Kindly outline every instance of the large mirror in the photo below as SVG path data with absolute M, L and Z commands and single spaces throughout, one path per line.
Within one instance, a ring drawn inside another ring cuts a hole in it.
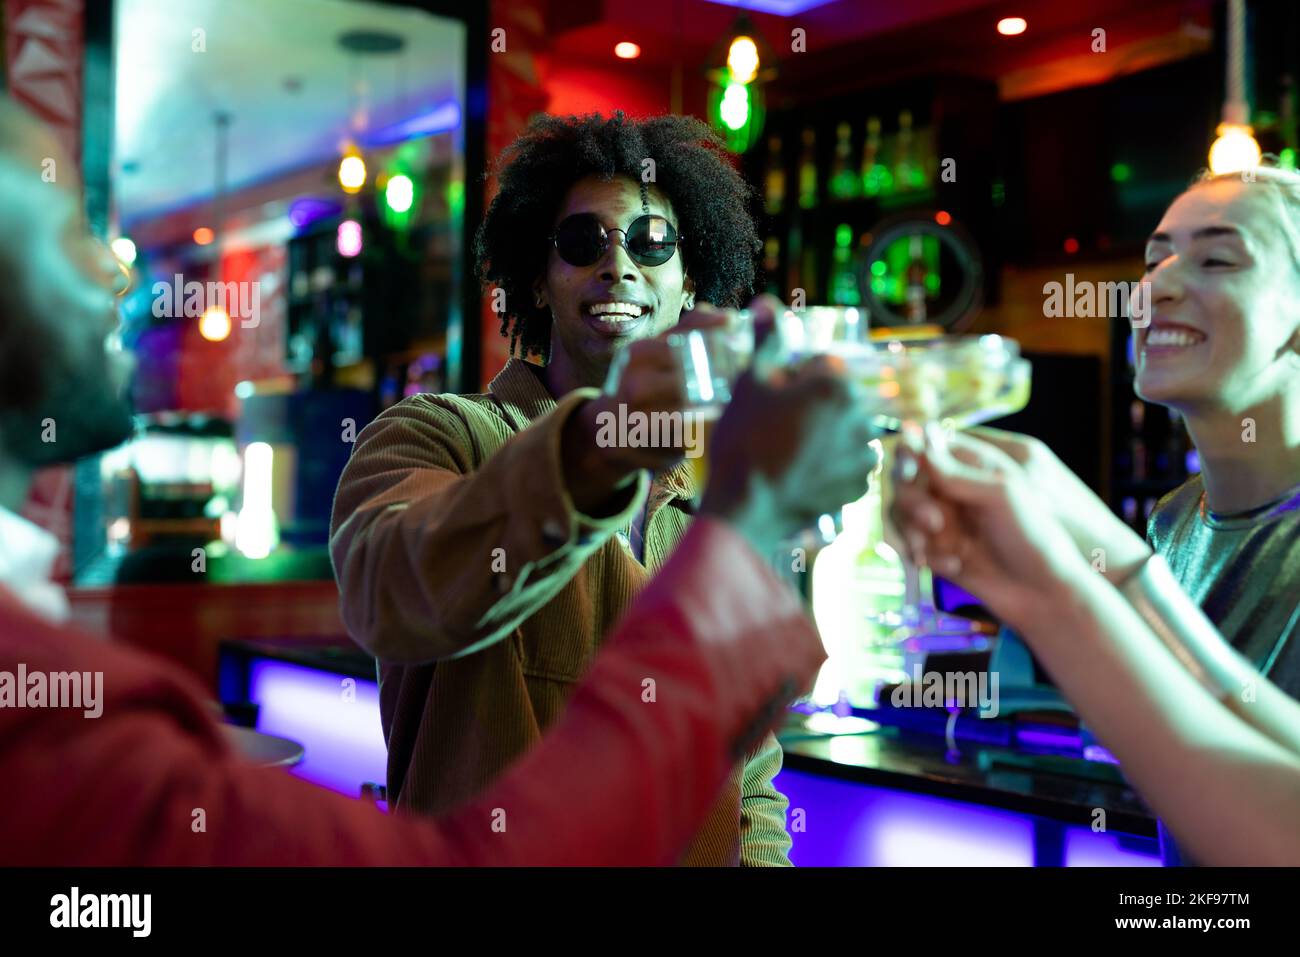
M 872 326 L 889 326 L 936 325 L 949 332 L 960 332 L 973 321 L 982 303 L 983 271 L 979 247 L 946 210 L 927 216 L 911 215 L 885 222 L 872 231 L 873 238 L 861 259 L 862 273 L 860 281 Z
M 463 22 L 400 5 L 339 0 L 117 0 L 114 12 L 114 109 L 109 228 L 117 254 L 130 268 L 134 285 L 124 301 L 124 340 L 139 358 L 132 394 L 140 422 L 138 438 L 98 462 L 99 501 L 91 501 L 93 560 L 80 563 L 79 584 L 173 580 L 232 581 L 330 577 L 325 547 L 332 494 L 354 436 L 380 409 L 412 391 L 443 389 L 462 320 L 466 28 Z

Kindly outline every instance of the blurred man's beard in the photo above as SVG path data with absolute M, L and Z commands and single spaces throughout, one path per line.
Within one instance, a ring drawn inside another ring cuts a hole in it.
M 0 411 L 0 435 L 7 453 L 13 460 L 34 468 L 69 463 L 83 457 L 114 448 L 130 438 L 134 430 L 131 405 L 127 394 L 96 395 L 93 390 L 60 384 L 36 409 Z

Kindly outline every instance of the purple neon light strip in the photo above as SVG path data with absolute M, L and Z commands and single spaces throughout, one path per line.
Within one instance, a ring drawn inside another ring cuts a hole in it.
M 298 741 L 304 746 L 304 759 L 294 770 L 300 777 L 352 796 L 358 796 L 362 782 L 386 782 L 386 748 L 380 724 L 377 683 L 278 661 L 258 660 L 251 666 L 250 699 L 259 705 L 258 730 Z M 344 680 L 354 682 L 354 698 L 350 701 L 345 694 Z
M 793 843 L 790 860 L 800 866 L 1033 866 L 1033 818 L 1024 814 L 968 803 L 838 780 L 785 769 L 776 777 L 775 786 L 790 799 L 788 822 Z M 1119 847 L 1117 837 L 1083 827 L 1066 827 L 1066 866 L 1160 866 L 1159 857 Z
M 365 137 L 364 144 L 369 147 L 384 146 L 416 138 L 457 129 L 461 124 L 461 109 L 459 103 L 453 100 L 445 102 L 427 112 L 379 129 Z
M 1018 728 L 1015 732 L 1017 743 L 1031 747 L 1079 752 L 1082 744 L 1079 732 L 1063 729 L 1059 731 L 1040 727 L 1038 728 Z
M 783 16 L 792 16 L 829 3 L 834 0 L 708 0 L 714 3 L 743 9 Z

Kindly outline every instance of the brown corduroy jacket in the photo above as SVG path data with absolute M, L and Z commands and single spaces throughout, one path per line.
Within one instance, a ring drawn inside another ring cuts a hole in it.
M 359 435 L 337 491 L 332 518 L 331 553 L 340 588 L 342 616 L 352 637 L 379 660 L 381 718 L 388 747 L 388 798 L 396 807 L 428 813 L 442 812 L 479 794 L 554 723 L 611 626 L 687 529 L 695 489 L 686 464 L 651 481 L 646 476 L 622 513 L 597 520 L 577 513 L 564 484 L 560 459 L 561 430 L 569 415 L 596 390 L 579 390 L 555 402 L 534 366 L 513 358 L 482 395 L 418 395 L 384 412 Z M 694 865 L 788 865 L 787 801 L 771 784 L 782 763 L 780 745 L 771 737 L 731 774 L 713 811 L 682 861 Z M 649 495 L 643 565 L 634 557 L 623 534 Z

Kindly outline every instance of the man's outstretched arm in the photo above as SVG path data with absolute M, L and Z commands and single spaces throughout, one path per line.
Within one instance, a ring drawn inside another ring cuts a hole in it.
M 9 711 L 8 746 L 0 755 L 2 777 L 18 785 L 5 790 L 0 825 L 7 864 L 466 864 L 635 865 L 670 863 L 680 854 L 711 806 L 728 771 L 776 723 L 785 702 L 810 682 L 824 657 L 820 641 L 794 594 L 775 578 L 743 536 L 720 519 L 699 519 L 671 559 L 632 606 L 553 730 L 483 797 L 433 822 L 381 814 L 365 804 L 323 791 L 280 771 L 250 767 L 228 749 L 189 678 L 145 656 L 42 624 L 20 612 L 19 637 L 1 644 L 3 665 L 105 671 L 105 702 L 101 718 L 50 710 Z

